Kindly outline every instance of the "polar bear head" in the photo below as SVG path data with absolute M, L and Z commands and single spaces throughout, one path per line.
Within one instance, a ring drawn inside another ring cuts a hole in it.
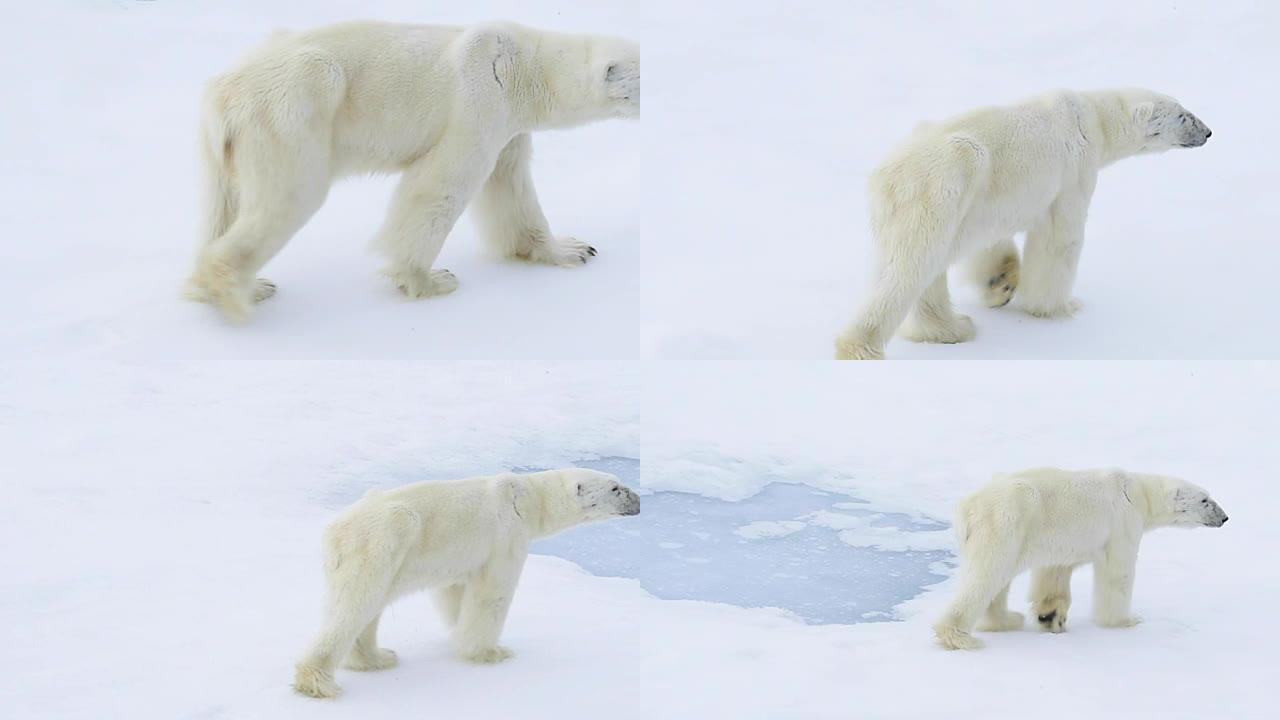
M 1203 146 L 1212 134 L 1210 129 L 1197 117 L 1172 98 L 1147 91 L 1134 91 L 1129 108 L 1135 136 L 1139 143 L 1138 153 L 1160 152 L 1177 147 L 1186 148 Z
M 1225 512 L 1209 495 L 1207 491 L 1191 483 L 1175 478 L 1163 478 L 1161 482 L 1161 493 L 1165 511 L 1164 524 L 1180 527 L 1220 527 L 1227 521 L 1228 517 Z
M 542 77 L 551 96 L 546 100 L 540 124 L 545 127 L 568 127 L 611 118 L 638 118 L 640 114 L 640 50 L 636 43 L 618 38 L 604 36 L 543 33 L 537 50 Z
M 570 471 L 565 471 L 568 480 L 573 483 L 575 496 L 586 521 L 600 520 L 618 516 L 630 516 L 640 514 L 640 501 L 636 493 L 622 484 L 616 476 L 602 472 L 584 469 L 575 469 Z

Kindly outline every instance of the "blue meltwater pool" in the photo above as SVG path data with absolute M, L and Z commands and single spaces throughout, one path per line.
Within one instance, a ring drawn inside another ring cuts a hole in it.
M 945 578 L 946 570 L 953 562 L 948 524 L 927 517 L 882 511 L 854 496 L 820 490 L 805 485 L 774 482 L 749 499 L 731 502 L 680 492 L 661 492 L 643 496 L 641 515 L 576 528 L 535 543 L 532 552 L 566 558 L 596 575 L 635 578 L 657 598 L 713 601 L 745 607 L 782 607 L 809 624 L 853 623 L 893 620 L 893 607 Z M 632 486 L 638 485 L 640 462 L 634 458 L 606 457 L 575 464 L 613 473 Z

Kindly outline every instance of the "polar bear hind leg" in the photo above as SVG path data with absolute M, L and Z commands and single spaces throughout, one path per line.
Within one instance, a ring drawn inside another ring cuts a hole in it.
M 965 262 L 967 275 L 979 288 L 984 303 L 987 307 L 996 308 L 1005 306 L 1012 300 L 1017 290 L 1020 277 L 1020 262 L 1018 249 L 1012 238 L 1006 238 L 989 247 L 977 251 Z
M 190 284 L 191 294 L 210 301 L 232 320 L 243 321 L 250 315 L 252 305 L 273 295 L 276 287 L 269 281 L 258 281 L 256 272 L 271 259 L 323 204 L 328 188 L 327 150 L 318 142 L 308 149 L 293 148 L 286 152 L 266 142 L 262 142 L 262 155 L 252 156 L 252 142 L 240 142 L 246 159 L 239 163 L 242 192 L 246 201 L 226 233 L 208 243 L 201 252 Z M 254 168 L 258 163 L 275 165 L 271 172 Z
M 1070 581 L 1073 569 L 1071 566 L 1046 566 L 1034 570 L 1032 574 L 1032 584 L 1030 596 L 1033 611 L 1041 630 L 1053 633 L 1065 632 L 1069 608 L 1071 602 Z
M 947 271 L 963 217 L 972 201 L 973 189 L 990 171 L 986 150 L 972 139 L 956 136 L 948 139 L 921 158 L 913 157 L 877 170 L 872 179 L 872 219 L 878 257 L 872 288 L 852 324 L 837 338 L 835 359 L 882 359 L 888 342 L 923 296 L 926 320 L 921 337 L 927 336 L 929 328 L 939 332 L 939 336 L 962 338 L 966 333 L 966 322 L 951 313 L 944 277 L 939 287 L 937 279 Z M 939 315 L 938 327 L 928 328 L 929 311 Z
M 321 633 L 303 659 L 296 666 L 294 689 L 301 694 L 319 698 L 334 698 L 340 691 L 333 677 L 334 668 L 354 650 L 359 638 L 366 641 L 364 652 L 357 660 L 386 661 L 387 657 L 376 652 L 376 621 L 389 599 L 393 582 L 418 531 L 419 520 L 416 514 L 404 509 L 397 509 L 358 534 L 350 530 L 350 526 L 338 526 L 330 537 L 327 561 L 329 592 L 329 604 Z
M 457 584 L 435 589 L 433 593 L 435 603 L 447 627 L 452 628 L 456 626 L 460 615 L 462 598 L 465 586 Z
M 203 159 L 206 177 L 206 236 L 198 254 L 196 268 L 187 284 L 187 297 L 214 304 L 233 321 L 247 320 L 253 305 L 275 294 L 275 284 L 256 277 L 256 272 L 276 254 L 324 203 L 331 180 L 331 113 L 342 96 L 344 81 L 332 60 L 317 56 L 293 57 L 286 69 L 291 80 L 283 94 L 255 112 L 243 112 L 241 117 L 229 117 L 221 111 L 225 95 L 241 100 L 253 90 L 237 86 L 235 78 L 210 90 L 206 100 Z
M 962 514 L 955 525 L 960 539 L 962 558 L 958 590 L 945 612 L 933 627 L 937 639 L 946 649 L 977 649 L 983 647 L 983 642 L 969 633 L 983 617 L 997 612 L 996 624 L 1005 625 L 1012 623 L 1014 613 L 1009 613 L 1006 606 L 1008 586 L 1018 571 L 1019 544 L 1025 535 L 1025 529 L 1015 524 L 994 525 L 971 522 Z
M 954 312 L 949 296 L 947 275 L 943 271 L 917 300 L 899 333 L 903 337 L 914 342 L 951 344 L 965 342 L 973 339 L 976 333 L 973 321 L 968 316 Z
M 1016 630 L 1022 628 L 1024 623 L 1024 616 L 1020 613 L 1008 610 L 1007 600 L 1010 586 L 1006 585 L 991 602 L 977 626 L 977 630 L 994 632 Z
M 538 200 L 531 173 L 532 144 L 529 134 L 521 134 L 511 140 L 500 154 L 493 170 L 472 204 L 474 216 L 486 241 L 503 256 L 538 263 L 569 267 L 580 267 L 597 254 L 595 248 L 573 238 L 559 238 L 553 235 Z
M 346 669 L 357 671 L 373 671 L 393 668 L 399 663 L 395 652 L 388 649 L 378 648 L 377 643 L 377 633 L 380 616 L 380 612 L 365 628 L 357 638 L 355 644 L 342 666 Z

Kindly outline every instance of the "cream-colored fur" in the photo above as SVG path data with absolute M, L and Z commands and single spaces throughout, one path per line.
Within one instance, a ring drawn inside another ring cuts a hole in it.
M 923 125 L 870 176 L 869 205 L 877 256 L 869 295 L 853 324 L 837 339 L 837 359 L 880 359 L 894 331 L 916 342 L 957 343 L 973 339 L 976 330 L 970 317 L 953 312 L 946 271 L 956 262 L 967 261 L 970 276 L 980 285 L 987 306 L 1007 305 L 1017 292 L 1024 310 L 1038 317 L 1071 316 L 1080 305 L 1071 295 L 1084 237 L 1085 220 L 1099 170 L 1120 159 L 1137 154 L 1203 145 L 1211 134 L 1208 128 L 1174 99 L 1141 89 L 1092 92 L 1057 92 L 1012 106 L 980 109 L 936 125 Z M 1020 267 L 1013 236 L 1026 231 L 1025 255 Z
M 1139 544 L 1144 532 L 1162 526 L 1221 526 L 1228 517 L 1205 490 L 1177 478 L 1115 470 L 1072 471 L 1044 468 L 997 476 L 990 483 L 962 501 L 955 521 L 962 559 L 958 587 L 952 603 L 933 628 L 938 639 L 947 649 L 977 649 L 983 643 L 969 633 L 973 629 L 996 631 L 1022 628 L 1023 615 L 1009 610 L 1006 602 L 1010 581 L 1024 570 L 1033 570 L 1032 606 L 1043 629 L 1053 632 L 1063 632 L 1070 603 L 1070 578 L 1073 568 L 1091 563 L 1094 569 L 1094 621 L 1105 627 L 1126 627 L 1140 621 L 1129 611 Z
M 467 661 L 482 663 L 500 662 L 512 654 L 498 643 L 531 541 L 578 524 L 640 512 L 639 498 L 612 474 L 575 468 L 526 474 L 506 474 L 447 482 L 420 482 L 388 491 L 371 491 L 328 527 L 324 537 L 326 577 L 329 589 L 328 607 L 320 636 L 296 667 L 295 690 L 307 696 L 326 698 L 339 694 L 333 671 L 339 663 L 350 670 L 377 670 L 395 666 L 395 653 L 377 646 L 377 623 L 384 607 L 401 596 L 426 588 L 433 589 L 457 654 Z
M 253 303 L 274 295 L 275 285 L 254 276 L 321 207 L 335 178 L 358 173 L 401 173 L 401 180 L 375 244 L 390 260 L 385 272 L 407 296 L 417 298 L 451 293 L 458 283 L 450 272 L 432 267 L 448 233 L 473 198 L 484 237 L 507 256 L 562 266 L 580 266 L 596 253 L 594 248 L 572 238 L 554 237 L 539 205 L 530 174 L 531 131 L 571 127 L 610 117 L 638 117 L 640 104 L 640 55 L 636 44 L 610 37 L 551 33 L 508 23 L 456 27 L 350 22 L 298 33 L 279 32 L 232 71 L 211 80 L 205 93 L 201 144 L 205 176 L 205 230 L 187 295 L 193 299 L 213 302 L 234 320 L 248 317 Z

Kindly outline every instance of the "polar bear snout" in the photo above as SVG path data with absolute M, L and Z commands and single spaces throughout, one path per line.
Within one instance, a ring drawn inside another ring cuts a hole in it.
M 633 516 L 640 514 L 640 500 L 638 495 L 630 489 L 620 485 L 620 491 L 617 504 L 618 510 L 618 514 L 624 516 Z
M 612 517 L 638 515 L 640 511 L 640 501 L 637 494 L 619 481 L 615 476 L 605 473 L 597 473 L 593 471 L 578 471 L 588 473 L 587 477 L 577 480 L 576 493 L 585 516 L 589 521 Z
M 1199 147 L 1205 145 L 1212 132 L 1204 122 L 1190 112 L 1183 111 L 1179 119 L 1181 143 L 1181 147 Z
M 1206 499 L 1203 504 L 1202 517 L 1203 524 L 1210 527 L 1220 527 L 1227 522 L 1228 517 L 1223 508 L 1214 501 L 1210 499 Z

